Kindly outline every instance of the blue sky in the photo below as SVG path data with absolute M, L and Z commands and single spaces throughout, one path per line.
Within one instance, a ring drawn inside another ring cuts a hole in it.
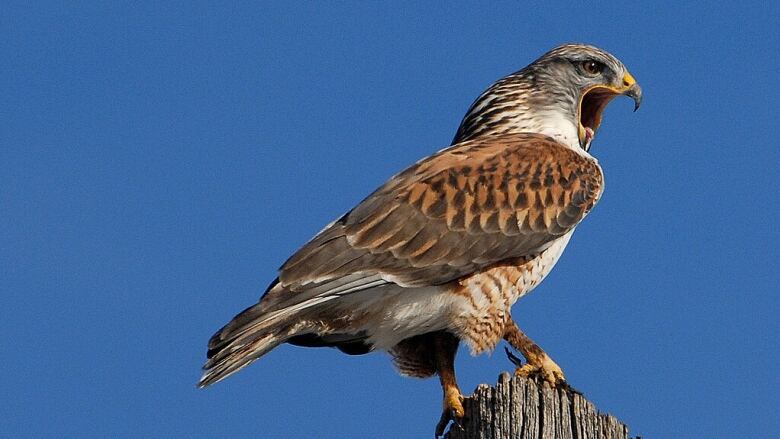
M 266 4 L 88 4 L 70 5 L 5 3 L 0 14 L 0 193 L 1 387 L 0 423 L 8 437 L 395 437 L 431 437 L 442 398 L 437 381 L 401 378 L 383 353 L 351 358 L 331 350 L 282 347 L 230 379 L 204 391 L 195 388 L 208 337 L 233 315 L 256 300 L 284 260 L 315 233 L 400 169 L 448 144 L 470 102 L 493 81 L 520 68 L 560 42 L 580 41 L 595 44 L 617 54 L 644 87 L 643 109 L 632 114 L 630 99 L 614 101 L 592 149 L 605 170 L 607 186 L 601 202 L 578 230 L 558 266 L 541 287 L 514 306 L 519 324 L 562 366 L 572 384 L 644 437 L 778 437 L 780 431 L 778 227 L 780 162 L 777 128 L 780 10 L 777 3 L 656 3 L 647 9 L 625 1 L 597 6 L 553 2 L 416 5 L 410 3 Z M 472 359 L 463 349 L 456 362 L 461 386 L 467 392 L 511 367 L 502 352 Z

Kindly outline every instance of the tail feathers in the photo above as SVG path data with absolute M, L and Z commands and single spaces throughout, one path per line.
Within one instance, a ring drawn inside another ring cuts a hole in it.
M 280 344 L 295 336 L 306 328 L 296 328 L 296 325 L 310 308 L 336 298 L 332 296 L 314 298 L 286 308 L 269 311 L 264 303 L 259 303 L 246 309 L 211 337 L 208 344 L 207 362 L 202 366 L 205 371 L 198 384 L 199 387 L 205 387 L 221 380 L 253 362 Z
M 211 337 L 208 344 L 207 361 L 203 367 L 205 372 L 197 386 L 204 387 L 219 381 L 248 365 L 279 345 L 293 339 L 305 344 L 308 340 L 294 337 L 311 332 L 313 328 L 300 325 L 309 317 L 323 312 L 345 296 L 371 289 L 388 283 L 377 276 L 367 276 L 360 274 L 354 278 L 349 276 L 333 283 L 314 287 L 302 293 L 291 294 L 273 283 L 260 302 L 246 309 L 237 315 L 226 325 Z M 370 351 L 374 347 L 363 342 L 365 334 L 354 334 L 349 331 L 344 335 L 348 340 L 334 339 L 332 334 L 318 341 L 323 346 L 334 346 L 348 353 L 360 354 Z
M 260 304 L 256 304 L 240 313 L 230 322 L 214 334 L 209 341 L 208 346 L 207 361 L 203 367 L 205 372 L 197 385 L 202 388 L 220 381 L 256 360 L 269 351 L 285 341 L 290 335 L 290 323 L 281 312 L 265 313 Z
M 273 334 L 264 334 L 266 335 L 246 344 L 236 345 L 230 345 L 225 349 L 219 352 L 222 354 L 217 362 L 215 357 L 209 360 L 204 367 L 205 371 L 198 384 L 198 387 L 205 387 L 220 381 L 253 362 L 272 349 L 284 341 Z

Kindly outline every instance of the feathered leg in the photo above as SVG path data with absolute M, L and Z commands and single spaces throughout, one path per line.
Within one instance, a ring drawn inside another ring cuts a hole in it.
M 442 436 L 446 427 L 451 420 L 458 422 L 464 415 L 464 411 L 462 403 L 463 397 L 457 384 L 454 368 L 454 362 L 459 342 L 458 338 L 447 332 L 435 333 L 433 341 L 435 363 L 437 371 L 443 391 L 444 396 L 443 401 L 443 412 L 435 430 L 436 437 Z

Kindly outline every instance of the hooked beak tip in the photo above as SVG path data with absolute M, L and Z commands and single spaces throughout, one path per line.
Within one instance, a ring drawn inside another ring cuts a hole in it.
M 642 99 L 642 90 L 640 86 L 635 83 L 622 94 L 633 99 L 635 104 L 633 112 L 635 112 L 640 108 Z

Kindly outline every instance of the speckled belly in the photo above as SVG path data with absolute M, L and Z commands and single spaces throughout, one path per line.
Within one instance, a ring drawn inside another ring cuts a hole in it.
M 459 296 L 458 306 L 453 307 L 454 313 L 451 330 L 470 346 L 473 355 L 492 350 L 503 337 L 504 327 L 511 317 L 510 310 L 515 301 L 535 288 L 550 272 L 560 257 L 574 230 L 557 239 L 549 248 L 532 258 L 519 258 L 502 262 L 473 275 L 460 279 L 457 287 L 453 292 Z

